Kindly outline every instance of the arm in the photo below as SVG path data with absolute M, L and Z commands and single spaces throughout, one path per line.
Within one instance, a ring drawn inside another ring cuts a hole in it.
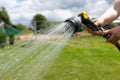
M 120 0 L 115 0 L 111 7 L 100 17 L 99 18 L 94 20 L 94 24 L 97 26 L 103 26 L 110 23 L 114 20 L 119 17 L 120 13 Z M 103 34 L 103 31 L 96 31 L 98 32 L 94 31 L 93 31 L 89 29 L 87 29 L 88 31 L 89 32 L 95 35 L 98 35 Z
M 120 13 L 120 0 L 115 0 L 115 1 L 112 5 L 102 16 L 95 20 L 94 24 L 97 26 L 103 26 L 110 23 L 114 20 L 119 17 Z M 120 40 L 120 26 L 114 28 L 112 29 L 107 30 L 103 31 L 105 30 L 100 31 L 102 30 L 98 31 L 93 31 L 90 29 L 89 28 L 87 29 L 88 31 L 89 32 L 95 35 L 100 35 L 111 34 L 111 35 L 107 40 L 107 42 L 109 42 L 113 44 L 115 44 L 119 41 L 117 40 Z
M 101 25 L 103 26 L 110 23 L 114 20 L 119 17 L 120 13 L 120 0 L 115 0 L 115 1 L 109 9 L 99 18 L 99 20 L 103 20 Z M 97 23 L 96 22 L 96 24 L 97 24 Z

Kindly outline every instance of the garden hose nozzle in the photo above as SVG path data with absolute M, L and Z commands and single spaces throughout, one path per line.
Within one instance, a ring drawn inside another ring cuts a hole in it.
M 83 11 L 84 12 L 81 12 L 77 15 L 81 17 L 81 20 L 84 25 L 86 25 L 86 27 L 87 27 L 94 31 L 104 30 L 104 28 L 100 26 L 99 27 L 94 24 L 94 23 L 89 17 L 87 13 Z M 112 35 L 110 34 L 106 34 L 101 36 L 107 39 Z M 120 44 L 117 42 L 115 45 L 118 49 L 120 52 Z
M 64 21 L 66 22 L 68 22 L 66 23 L 70 25 L 67 27 L 72 27 L 74 29 L 74 33 L 78 31 L 78 29 L 80 26 L 81 22 L 81 18 L 77 17 L 72 17 Z
M 104 28 L 100 27 L 96 27 L 96 26 L 89 17 L 87 13 L 83 11 L 79 13 L 78 16 L 79 17 L 81 18 L 81 22 L 89 28 L 94 31 L 102 30 Z
M 93 21 L 89 18 L 88 14 L 84 11 L 81 11 L 78 15 L 77 17 L 73 17 L 66 20 L 65 22 L 69 23 L 71 26 L 68 26 L 74 28 L 74 33 L 77 31 L 80 26 L 81 23 L 85 25 L 87 27 L 94 31 L 104 30 L 104 28 L 103 27 L 99 27 L 95 25 Z M 105 34 L 107 35 L 103 35 L 101 36 L 107 39 L 112 35 L 110 34 Z M 115 45 L 118 49 L 120 52 L 120 44 L 118 43 L 115 44 Z

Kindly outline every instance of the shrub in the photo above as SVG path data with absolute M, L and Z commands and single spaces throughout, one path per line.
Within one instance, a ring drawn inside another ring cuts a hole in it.
M 2 28 L 0 28 L 0 46 L 1 48 L 5 46 L 7 37 Z
M 9 37 L 9 44 L 12 45 L 14 44 L 14 39 L 15 41 L 14 34 L 10 34 Z

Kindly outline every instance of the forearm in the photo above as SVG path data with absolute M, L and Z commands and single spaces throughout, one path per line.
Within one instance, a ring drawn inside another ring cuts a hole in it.
M 118 18 L 120 14 L 120 0 L 116 0 L 110 8 L 99 18 L 103 20 L 103 26 L 110 23 L 114 20 Z

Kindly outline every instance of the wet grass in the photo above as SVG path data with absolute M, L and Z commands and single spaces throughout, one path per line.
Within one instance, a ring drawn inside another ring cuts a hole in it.
M 106 43 L 104 39 L 96 37 L 87 37 L 79 38 L 75 37 L 77 38 L 72 38 L 64 48 L 59 56 L 53 65 L 51 69 L 47 75 L 45 76 L 44 80 L 120 80 L 120 76 L 119 78 L 120 72 L 120 54 L 119 52 L 113 45 Z
M 74 37 L 69 40 L 69 41 L 59 55 L 52 66 L 48 72 L 45 76 L 43 80 L 120 80 L 120 76 L 119 78 L 120 72 L 120 54 L 118 50 L 113 45 L 106 43 L 104 39 L 103 38 L 95 37 L 84 37 L 80 38 L 78 37 Z M 21 42 L 18 43 L 17 43 L 13 46 L 8 46 L 2 49 L 0 49 L 0 53 L 1 57 L 0 59 L 0 63 L 6 62 L 4 61 L 9 59 L 7 59 L 7 55 L 6 56 L 2 55 L 4 56 L 1 55 L 2 54 L 6 53 L 9 49 L 12 49 L 21 44 Z M 0 80 L 14 80 L 9 78 L 9 77 L 15 75 L 16 73 L 9 74 L 10 72 L 8 71 L 9 76 L 3 77 Z M 28 60 L 23 61 L 33 61 L 29 58 L 25 58 Z M 40 80 L 40 78 L 38 75 L 35 80 Z M 24 66 L 28 63 L 24 64 L 26 63 L 22 64 L 19 66 Z M 22 51 L 22 48 L 24 48 L 24 46 L 23 47 L 19 47 Z M 11 53 L 7 54 L 10 55 L 13 53 Z M 39 50 L 35 52 L 39 52 Z M 32 66 L 31 64 L 30 68 Z M 15 52 L 17 51 L 16 49 Z M 33 75 L 28 75 L 31 76 Z M 19 69 L 21 69 L 20 67 Z M 22 78 L 21 80 L 23 80 Z

